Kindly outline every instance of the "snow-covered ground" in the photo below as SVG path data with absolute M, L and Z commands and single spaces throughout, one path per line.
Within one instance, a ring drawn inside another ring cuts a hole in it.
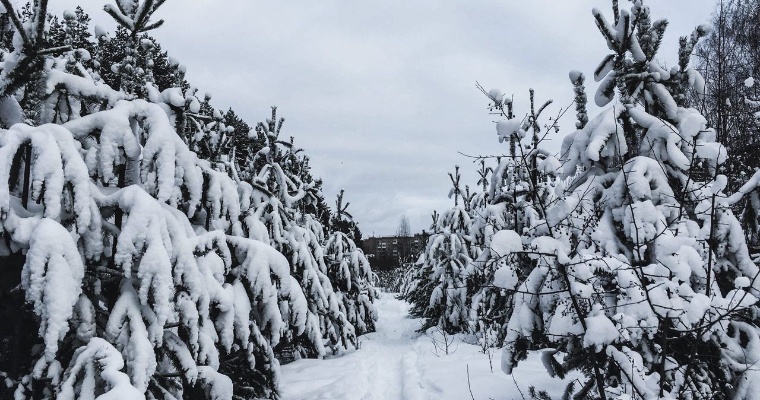
M 385 293 L 377 303 L 379 318 L 376 332 L 361 337 L 361 349 L 339 357 L 325 360 L 305 359 L 283 366 L 281 386 L 283 400 L 350 399 L 373 400 L 386 399 L 410 400 L 427 399 L 443 400 L 447 399 L 506 400 L 528 398 L 528 388 L 532 385 L 556 397 L 560 397 L 565 385 L 560 379 L 553 379 L 548 376 L 538 354 L 532 354 L 516 368 L 514 376 L 505 375 L 499 368 L 500 354 L 498 350 L 493 352 L 493 372 L 488 357 L 478 346 L 465 343 L 460 339 L 454 339 L 448 355 L 441 349 L 437 350 L 431 336 L 415 332 L 421 325 L 420 320 L 408 316 L 408 303 L 395 299 L 395 295 Z M 442 345 L 442 338 L 438 337 L 438 348 Z M 468 367 L 470 382 L 468 386 Z

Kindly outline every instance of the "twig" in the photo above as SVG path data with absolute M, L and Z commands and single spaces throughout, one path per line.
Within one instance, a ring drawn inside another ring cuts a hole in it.
M 512 378 L 516 388 L 517 388 L 518 392 L 523 400 L 527 400 L 526 399 L 517 382 L 513 374 L 509 374 Z
M 468 389 L 471 396 L 472 400 L 475 400 L 472 390 L 471 386 L 469 370 L 469 364 L 466 365 L 467 375 Z

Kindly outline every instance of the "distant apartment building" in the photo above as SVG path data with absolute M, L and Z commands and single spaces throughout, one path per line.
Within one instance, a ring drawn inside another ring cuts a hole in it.
M 393 268 L 397 267 L 404 262 L 413 261 L 425 248 L 428 235 L 424 232 L 422 233 L 407 237 L 400 236 L 378 237 L 370 237 L 364 239 L 362 248 L 365 254 L 374 268 Z

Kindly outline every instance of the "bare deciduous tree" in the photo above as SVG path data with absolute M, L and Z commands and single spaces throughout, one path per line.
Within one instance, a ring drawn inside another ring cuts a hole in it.
M 405 215 L 400 218 L 398 226 L 396 233 L 396 236 L 403 237 L 408 237 L 411 235 L 410 231 L 410 227 L 409 218 Z
M 757 89 L 745 84 L 748 78 L 760 76 L 760 0 L 720 0 L 713 14 L 712 20 L 713 30 L 700 44 L 695 51 L 697 66 L 705 81 L 705 94 L 698 105 L 712 127 L 716 129 L 717 140 L 725 145 L 731 157 L 726 165 L 726 174 L 729 179 L 729 189 L 736 190 L 744 180 L 742 176 L 751 172 L 755 168 L 760 166 L 760 159 L 755 155 L 760 146 L 760 131 L 754 113 L 758 111 L 746 98 L 755 96 Z

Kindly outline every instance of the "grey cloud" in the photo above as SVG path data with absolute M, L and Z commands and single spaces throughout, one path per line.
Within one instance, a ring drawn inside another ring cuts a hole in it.
M 269 105 L 278 105 L 286 121 L 283 135 L 296 137 L 296 143 L 309 153 L 315 174 L 324 178 L 326 199 L 332 204 L 335 194 L 344 187 L 351 210 L 365 234 L 392 234 L 401 215 L 409 215 L 413 231 L 429 227 L 431 210 L 448 208 L 454 203 L 446 197 L 450 185 L 446 173 L 459 163 L 464 181 L 474 187 L 477 180 L 472 160 L 457 154 L 502 154 L 507 148 L 497 142 L 492 117 L 486 110 L 488 100 L 474 88 L 475 81 L 514 95 L 517 112 L 528 110 L 528 88 L 535 88 L 537 100 L 555 99 L 552 115 L 572 102 L 572 88 L 567 78 L 568 71 L 576 68 L 589 74 L 608 51 L 591 18 L 591 7 L 610 10 L 608 0 L 559 1 L 555 0 L 512 1 L 416 0 L 319 1 L 169 0 L 158 13 L 167 23 L 154 33 L 164 48 L 188 67 L 188 78 L 203 91 L 211 91 L 216 107 L 232 107 L 252 124 L 269 116 Z M 678 36 L 690 33 L 694 25 L 707 21 L 714 0 L 648 0 L 655 17 L 667 16 L 671 21 L 662 57 L 674 61 Z M 103 1 L 89 0 L 79 2 L 97 23 L 112 29 L 114 25 L 101 10 Z M 574 125 L 574 110 L 570 110 L 560 122 L 563 129 L 547 146 L 557 151 L 562 138 Z M 75 2 L 53 1 L 51 7 L 73 7 Z M 589 78 L 587 88 L 591 97 L 596 86 Z

